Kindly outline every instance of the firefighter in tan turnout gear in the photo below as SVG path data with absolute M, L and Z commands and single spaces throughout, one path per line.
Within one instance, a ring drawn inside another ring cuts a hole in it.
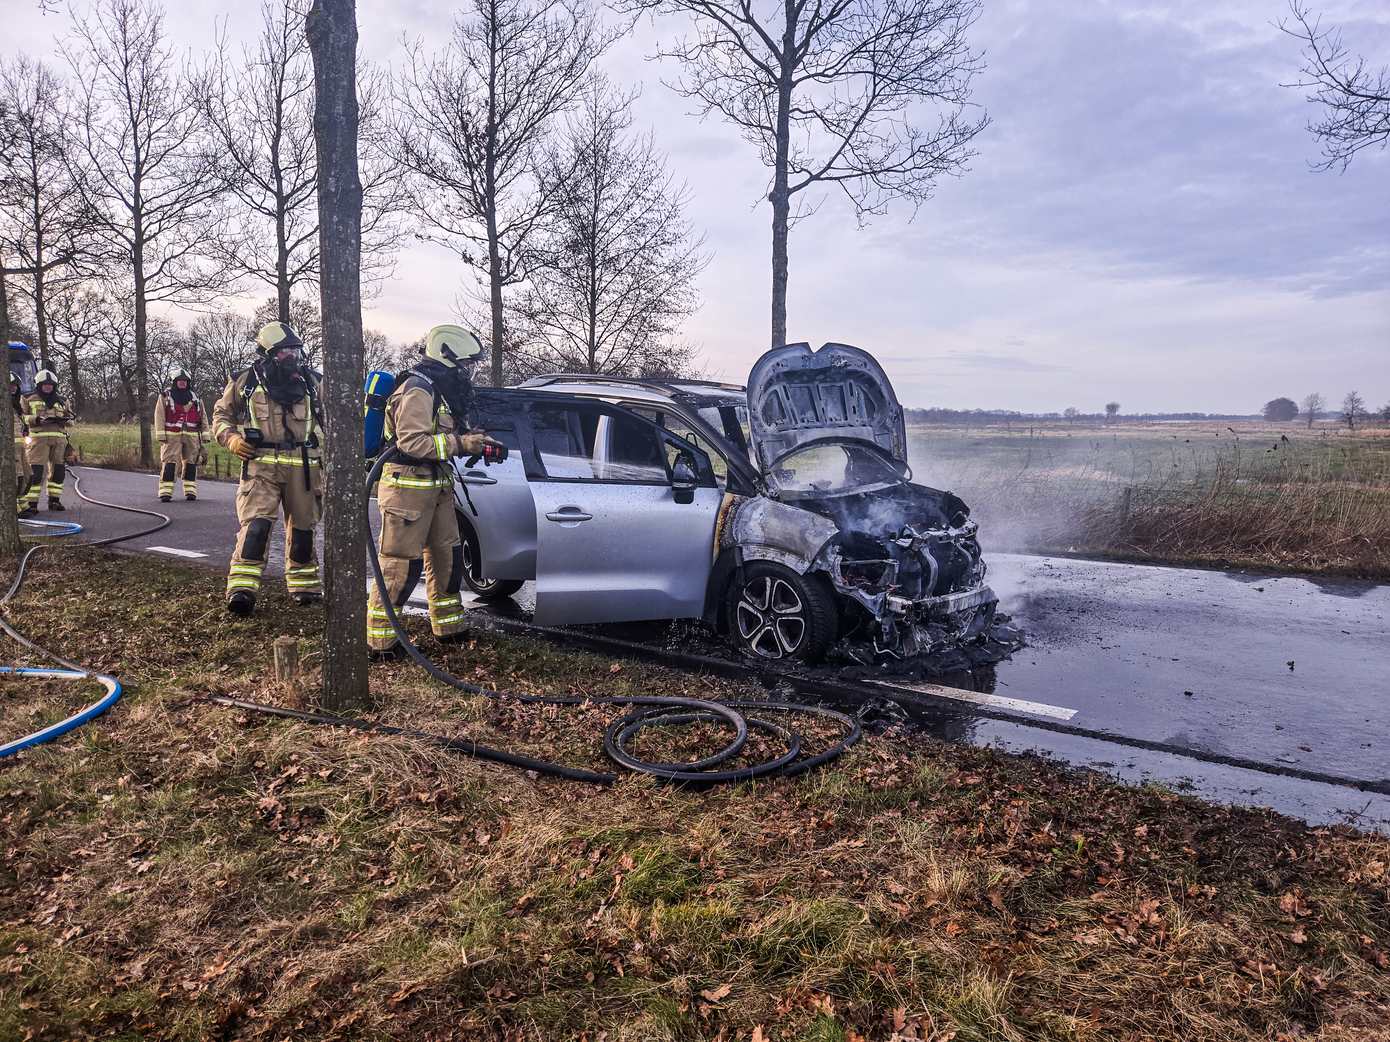
M 382 520 L 379 557 L 392 605 L 404 605 L 424 571 L 432 632 L 442 640 L 457 639 L 464 631 L 464 615 L 460 596 L 463 562 L 459 528 L 454 506 L 452 456 L 481 457 L 490 462 L 506 459 L 507 447 L 480 432 L 466 430 L 466 414 L 470 382 L 465 366 L 482 352 L 478 337 L 456 325 L 441 325 L 429 330 L 424 360 L 403 375 L 385 407 L 385 435 L 403 457 L 388 463 L 380 479 L 377 496 Z M 390 657 L 398 653 L 398 641 L 374 583 L 369 597 L 367 641 L 375 657 Z
M 197 470 L 208 437 L 202 403 L 193 391 L 191 378 L 186 371 L 180 370 L 175 373 L 168 387 L 158 395 L 155 405 L 153 427 L 160 449 L 160 470 L 157 496 L 161 502 L 170 502 L 174 492 L 176 480 L 181 477 L 185 499 L 191 501 L 197 499 Z
M 253 613 L 262 582 L 273 523 L 282 511 L 285 519 L 285 569 L 287 589 L 297 603 L 306 604 L 321 598 L 322 588 L 314 544 L 314 531 L 320 512 L 321 478 L 319 452 L 320 411 L 316 376 L 303 364 L 303 342 L 287 324 L 272 321 L 261 328 L 256 339 L 257 361 L 233 377 L 213 408 L 213 433 L 219 443 L 244 461 L 236 501 L 240 530 L 230 566 L 227 587 L 227 608 L 233 614 L 245 616 Z
M 68 429 L 73 420 L 73 415 L 64 397 L 59 394 L 57 375 L 50 370 L 44 368 L 36 374 L 34 392 L 22 398 L 23 417 L 29 433 L 26 455 L 30 468 L 30 484 L 25 501 L 25 512 L 35 511 L 44 488 L 45 470 L 49 471 L 46 488 L 48 510 L 65 511 L 61 498 L 65 482 Z

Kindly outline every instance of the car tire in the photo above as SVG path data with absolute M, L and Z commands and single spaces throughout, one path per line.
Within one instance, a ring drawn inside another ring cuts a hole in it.
M 746 566 L 732 578 L 726 605 L 729 634 L 737 650 L 751 657 L 776 661 L 813 663 L 822 659 L 837 637 L 838 616 L 833 595 L 821 576 L 800 575 L 787 567 L 770 561 L 757 561 Z
M 499 580 L 482 578 L 477 571 L 481 556 L 477 534 L 459 511 L 459 524 L 463 553 L 463 585 L 480 601 L 491 602 L 509 598 L 519 591 L 524 584 L 522 580 Z

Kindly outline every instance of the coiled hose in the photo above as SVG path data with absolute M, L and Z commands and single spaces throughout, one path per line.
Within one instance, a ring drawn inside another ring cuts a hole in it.
M 466 693 L 528 705 L 574 706 L 599 705 L 635 707 L 633 711 L 610 723 L 603 734 L 603 750 L 619 767 L 670 782 L 699 786 L 744 782 L 760 777 L 797 775 L 836 758 L 860 738 L 862 730 L 856 717 L 822 706 L 749 700 L 721 702 L 676 695 L 642 695 L 590 697 L 529 695 L 492 689 L 458 678 L 429 659 L 411 640 L 388 593 L 375 539 L 368 539 L 369 558 L 381 604 L 407 655 L 434 679 Z M 569 766 L 427 732 L 391 727 L 358 719 L 302 711 L 217 696 L 211 700 L 227 706 L 306 722 L 423 739 L 452 751 L 553 776 L 599 784 L 614 784 L 619 775 Z M 633 739 L 645 728 L 688 725 L 695 723 L 723 723 L 733 734 L 731 741 L 711 755 L 684 763 L 656 762 L 639 756 L 630 750 Z M 798 733 L 782 725 L 741 711 L 810 715 L 835 722 L 843 731 L 838 740 L 817 754 L 803 756 L 803 739 Z M 756 763 L 735 767 L 724 766 L 745 750 L 750 730 L 770 736 L 786 747 L 779 755 Z M 377 481 L 385 465 L 400 456 L 393 446 L 379 456 L 367 479 L 368 490 Z
M 104 694 L 100 699 L 74 714 L 24 737 L 0 744 L 0 758 L 53 740 L 105 713 L 122 697 L 123 687 L 113 675 L 91 671 L 34 642 L 18 631 L 0 611 L 0 630 L 39 657 L 59 664 L 60 669 L 34 667 L 0 666 L 0 674 L 76 680 L 95 680 L 103 686 Z M 74 491 L 86 502 L 116 510 L 157 518 L 159 523 L 131 533 L 68 545 L 93 547 L 111 545 L 148 535 L 167 527 L 172 522 L 168 516 L 158 512 L 99 500 L 85 494 L 81 487 L 81 478 L 77 468 L 72 468 L 74 475 Z M 54 544 L 45 542 L 31 545 L 19 557 L 14 578 L 9 588 L 0 598 L 0 609 L 5 608 L 20 591 L 27 576 L 30 561 L 36 552 Z M 26 522 L 30 526 L 40 526 L 51 529 L 46 535 L 70 535 L 82 531 L 82 526 L 71 522 Z

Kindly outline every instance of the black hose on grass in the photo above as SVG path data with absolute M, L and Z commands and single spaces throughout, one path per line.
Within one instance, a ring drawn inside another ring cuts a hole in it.
M 618 766 L 665 781 L 700 786 L 744 782 L 762 777 L 797 775 L 838 757 L 861 737 L 862 729 L 856 717 L 822 706 L 749 700 L 722 702 L 677 695 L 644 695 L 592 697 L 528 695 L 491 689 L 457 677 L 430 660 L 411 640 L 388 593 L 375 538 L 368 539 L 370 564 L 383 608 L 407 655 L 433 678 L 450 687 L 472 694 L 529 705 L 577 706 L 600 705 L 639 707 L 608 725 L 603 736 L 603 750 Z M 313 713 L 216 696 L 210 700 L 224 706 L 312 723 L 422 739 L 452 751 L 553 776 L 599 784 L 613 784 L 619 775 L 576 768 L 427 732 L 391 727 L 353 718 Z M 682 764 L 650 761 L 631 751 L 630 744 L 640 731 L 650 727 L 683 726 L 693 723 L 724 723 L 734 733 L 731 741 L 711 755 Z M 810 715 L 833 721 L 843 729 L 841 737 L 821 752 L 802 757 L 803 737 L 787 728 L 739 710 Z M 786 745 L 786 750 L 775 757 L 741 767 L 722 767 L 745 750 L 750 729 L 775 737 Z M 399 455 L 393 446 L 379 456 L 367 479 L 367 488 L 377 481 L 384 466 Z
M 11 755 L 25 749 L 49 742 L 100 716 L 113 706 L 123 694 L 122 685 L 114 676 L 92 671 L 34 642 L 19 631 L 4 617 L 3 610 L 21 590 L 33 555 L 52 543 L 44 542 L 31 545 L 18 558 L 14 580 L 0 599 L 0 630 L 22 646 L 42 658 L 58 663 L 63 669 L 47 669 L 13 666 L 0 666 L 0 674 L 97 681 L 105 688 L 102 698 L 64 719 L 21 738 L 0 745 L 0 757 Z M 89 547 L 111 545 L 154 533 L 168 526 L 172 522 L 168 516 L 155 511 L 102 501 L 88 496 L 82 491 L 80 475 L 74 467 L 74 490 L 83 501 L 117 510 L 157 518 L 157 524 L 131 533 L 64 545 Z M 74 530 L 80 532 L 82 527 L 73 525 Z

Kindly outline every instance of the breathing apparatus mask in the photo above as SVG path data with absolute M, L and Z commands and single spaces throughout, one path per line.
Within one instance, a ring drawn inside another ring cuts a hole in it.
M 258 332 L 256 340 L 257 350 L 261 358 L 260 366 L 270 398 L 282 404 L 295 404 L 305 396 L 306 388 L 303 372 L 303 342 L 289 325 L 277 321 L 268 323 Z
M 465 423 L 472 396 L 471 366 L 482 353 L 481 343 L 475 334 L 456 325 L 439 325 L 431 329 L 426 339 L 425 358 L 416 368 L 432 381 L 458 423 Z

